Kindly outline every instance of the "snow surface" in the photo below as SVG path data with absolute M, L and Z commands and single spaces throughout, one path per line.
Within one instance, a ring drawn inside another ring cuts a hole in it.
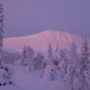
M 24 72 L 23 71 L 20 67 L 16 72 L 14 80 L 16 82 L 16 86 L 17 85 L 23 88 L 25 88 L 31 90 L 60 90 L 61 87 L 61 90 L 66 90 L 68 89 L 64 87 L 63 83 L 64 82 L 60 79 L 53 81 L 44 80 L 41 76 L 40 78 L 41 74 L 41 72 L 39 71 L 32 71 L 28 73 Z
M 7 86 L 2 86 L 1 85 L 0 90 L 26 90 L 18 86 L 14 85 L 9 85 Z
M 80 47 L 80 43 L 81 41 L 80 36 L 71 34 L 72 33 L 68 33 L 66 32 L 60 31 L 46 30 L 46 31 L 36 34 L 27 36 L 17 37 L 8 38 L 4 39 L 4 48 L 5 48 L 10 51 L 18 51 L 16 50 L 21 51 L 24 46 L 25 45 L 30 46 L 36 51 L 44 51 L 46 52 L 48 48 L 48 44 L 51 44 L 54 50 L 55 48 L 56 50 L 57 45 L 61 48 L 66 48 L 66 49 L 70 48 L 71 43 L 74 41 L 75 44 L 78 45 L 78 49 Z
M 62 79 L 60 79 L 52 81 L 45 80 L 41 77 L 39 76 L 41 76 L 41 72 L 39 71 L 32 71 L 28 73 L 24 72 L 22 68 L 16 68 L 14 79 L 13 79 L 15 83 L 15 85 L 7 86 L 2 86 L 1 85 L 0 90 L 68 90 L 66 86 L 67 86 Z

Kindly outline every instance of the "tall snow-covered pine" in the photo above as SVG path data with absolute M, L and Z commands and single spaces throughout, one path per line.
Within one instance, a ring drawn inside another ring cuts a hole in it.
M 3 4 L 0 3 L 0 48 L 4 47 L 3 46 L 3 40 L 4 36 L 3 23 L 4 19 L 3 10 Z
M 3 41 L 4 36 L 3 23 L 4 19 L 3 10 L 3 4 L 0 3 L 0 66 L 2 63 L 2 53 Z
M 85 34 L 82 36 L 81 50 L 80 61 L 80 78 L 79 76 L 81 85 L 80 90 L 90 90 L 89 87 L 87 80 L 88 80 L 89 71 L 90 67 L 89 69 L 90 62 L 89 57 L 90 56 L 89 53 L 90 55 L 89 50 L 88 41 Z

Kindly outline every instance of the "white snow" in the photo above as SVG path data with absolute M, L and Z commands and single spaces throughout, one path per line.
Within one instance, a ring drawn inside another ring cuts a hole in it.
M 41 71 L 32 71 L 28 73 L 24 72 L 23 68 L 19 67 L 16 67 L 15 75 L 14 76 L 13 81 L 16 83 L 14 85 L 2 86 L 1 85 L 0 90 L 61 90 L 59 89 L 63 90 L 67 90 L 67 88 L 63 85 L 66 85 L 62 82 L 65 82 L 60 78 L 53 81 L 45 80 L 41 77 Z
M 27 36 L 17 37 L 8 38 L 4 39 L 4 48 L 5 48 L 10 51 L 17 51 L 15 50 L 21 51 L 24 46 L 25 45 L 30 46 L 36 51 L 44 51 L 46 52 L 48 48 L 48 44 L 51 44 L 54 50 L 55 48 L 56 50 L 57 43 L 59 47 L 62 48 L 66 48 L 66 49 L 70 48 L 71 43 L 74 41 L 75 44 L 78 45 L 78 49 L 80 45 L 80 40 L 81 42 L 80 37 L 81 36 L 70 34 L 72 33 L 68 33 L 66 32 L 60 31 L 46 30 L 46 31 L 36 34 Z
M 1 85 L 0 90 L 26 90 L 18 86 L 14 85 L 9 85 L 7 86 L 2 86 Z
M 64 85 L 66 84 L 64 84 L 62 79 L 55 80 L 53 81 L 45 80 L 41 77 L 39 76 L 41 76 L 41 72 L 39 71 L 32 71 L 28 73 L 22 71 L 24 70 L 20 68 L 18 68 L 18 71 L 17 69 L 14 79 L 14 81 L 17 83 L 15 84 L 21 87 L 26 89 L 27 90 L 27 89 L 32 90 L 61 90 L 59 89 L 63 90 L 67 90 L 67 89 Z
M 22 70 L 24 69 L 20 67 L 16 67 L 15 75 L 14 76 L 13 81 L 16 83 L 14 85 L 2 86 L 0 86 L 0 90 L 68 90 L 67 87 L 67 86 L 61 78 L 60 78 L 57 80 L 52 81 L 46 80 L 44 80 L 41 76 L 41 71 L 32 71 L 28 73 L 27 73 Z

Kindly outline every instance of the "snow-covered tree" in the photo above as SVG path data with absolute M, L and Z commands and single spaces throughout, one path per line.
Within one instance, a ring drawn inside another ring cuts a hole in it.
M 83 35 L 82 40 L 81 48 L 80 61 L 80 68 L 79 77 L 80 83 L 81 85 L 80 90 L 90 90 L 88 83 L 87 79 L 88 81 L 89 77 L 88 79 L 89 76 L 90 71 L 89 73 L 90 69 L 89 71 L 90 68 L 90 65 L 89 54 L 90 56 L 88 42 L 86 36 L 87 35 Z
M 10 68 L 6 66 L 3 60 L 3 58 L 5 55 L 4 56 L 5 52 L 4 54 L 2 47 L 3 47 L 3 39 L 4 35 L 3 26 L 3 18 L 4 20 L 3 15 L 3 4 L 0 3 L 0 86 L 10 84 L 12 84 L 11 75 L 13 73 L 9 73 L 12 71 L 9 69 Z
M 21 63 L 23 67 L 24 66 L 26 69 L 26 71 L 29 71 L 33 69 L 34 68 L 33 63 L 34 51 L 31 47 L 27 46 L 24 46 L 22 53 Z
M 48 59 L 47 63 L 50 64 L 54 63 L 53 62 L 53 58 L 54 60 L 53 55 L 53 50 L 51 44 L 49 44 L 47 55 L 48 54 L 47 60 Z
M 79 81 L 78 79 L 79 67 L 79 58 L 77 50 L 77 45 L 76 47 L 75 43 L 72 43 L 70 51 L 69 62 L 68 61 L 67 75 L 67 81 L 70 87 L 70 90 L 78 90 L 78 87 L 80 86 L 76 86 Z M 78 85 L 79 85 L 79 84 L 78 83 Z
M 45 69 L 44 72 L 44 76 L 42 77 L 46 80 L 54 80 L 56 77 L 56 69 L 55 65 L 51 64 L 53 65 L 48 64 Z
M 3 25 L 3 4 L 0 3 L 0 66 L 2 63 L 2 53 L 3 41 L 4 34 Z
M 59 46 L 58 44 L 56 48 L 53 56 L 54 56 L 54 60 L 58 62 L 59 64 L 60 60 L 60 51 Z
M 34 57 L 33 62 L 35 70 L 44 69 L 44 57 L 40 52 Z
M 0 3 L 0 48 L 3 47 L 3 39 L 4 35 L 3 26 L 3 18 L 4 20 L 3 15 L 3 4 Z
M 59 67 L 62 78 L 63 77 L 67 74 L 67 67 L 68 63 L 67 50 L 65 49 L 60 49 L 59 55 L 60 59 L 59 63 Z
M 47 59 L 47 65 L 44 71 L 44 75 L 43 78 L 47 80 L 54 80 L 56 77 L 56 68 L 57 64 L 54 59 L 53 52 L 51 44 L 49 44 L 48 53 L 48 59 L 47 57 L 48 61 Z
M 27 63 L 25 63 L 27 57 L 26 54 L 26 47 L 25 45 L 22 51 L 22 56 L 20 60 L 20 64 L 24 66 L 27 66 Z

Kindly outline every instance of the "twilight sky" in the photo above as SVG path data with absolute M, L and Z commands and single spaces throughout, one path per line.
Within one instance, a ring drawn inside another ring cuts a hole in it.
M 90 35 L 90 0 L 0 0 L 0 2 L 3 2 L 4 6 L 5 22 L 4 20 L 5 28 L 5 36 L 7 37 L 20 36 L 24 35 L 28 35 L 43 31 L 48 29 L 53 30 L 61 30 L 74 33 L 77 34 L 81 34 L 82 32 L 86 32 L 90 38 L 89 33 Z

